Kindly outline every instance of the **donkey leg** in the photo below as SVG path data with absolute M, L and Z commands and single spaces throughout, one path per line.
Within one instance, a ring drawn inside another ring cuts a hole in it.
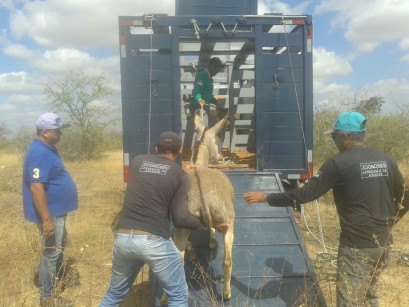
M 224 270 L 224 281 L 223 298 L 227 300 L 231 298 L 231 289 L 230 282 L 231 284 L 232 264 L 232 251 L 234 236 L 234 220 L 232 220 L 231 219 L 229 228 L 226 233 L 224 237 L 224 260 L 223 264 Z
M 188 240 L 187 240 L 191 232 L 191 230 L 179 228 L 175 228 L 174 233 L 174 237 L 173 239 L 176 247 L 177 247 L 181 254 L 182 259 L 184 259 L 185 249 Z M 164 293 L 161 298 L 161 304 L 165 306 L 168 302 L 168 298 L 166 294 L 167 293 Z

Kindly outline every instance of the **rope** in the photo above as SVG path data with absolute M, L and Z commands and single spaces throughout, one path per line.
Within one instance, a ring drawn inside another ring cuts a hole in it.
M 295 80 L 295 76 L 294 71 L 290 50 L 285 22 L 282 16 L 282 23 L 284 28 L 284 32 L 286 41 L 286 48 L 287 48 L 290 65 L 293 83 L 295 95 L 296 95 L 296 102 L 298 110 L 300 126 L 301 126 L 303 142 L 305 156 L 307 160 L 308 154 L 306 144 L 304 127 L 302 118 L 300 105 L 298 93 Z M 301 214 L 304 220 L 305 226 L 310 234 L 322 245 L 325 254 L 328 254 L 328 250 L 324 241 L 323 230 L 321 221 L 320 217 L 319 204 L 317 200 L 315 200 L 315 205 L 317 212 L 317 224 L 318 224 L 320 239 L 314 234 L 312 232 L 308 225 L 305 214 L 302 212 Z M 308 165 L 308 160 L 307 163 Z
M 298 94 L 295 80 L 295 76 L 293 66 L 292 60 L 291 58 L 289 45 L 286 27 L 283 16 L 282 18 L 282 23 L 284 28 L 284 32 L 286 40 L 287 48 L 289 59 L 292 76 L 295 94 L 296 96 L 296 101 L 298 110 L 300 125 L 301 126 L 303 142 L 305 154 L 306 160 L 308 156 L 306 145 L 305 134 L 302 117 L 301 116 L 301 112 Z M 308 160 L 307 163 L 308 165 Z
M 148 122 L 148 148 L 147 153 L 150 154 L 151 140 L 151 123 L 152 103 L 152 66 L 153 54 L 152 50 L 153 46 L 153 18 L 151 15 L 150 24 L 151 29 L 150 40 L 150 52 L 149 73 L 149 101 Z
M 308 224 L 307 219 L 304 212 L 300 212 L 303 219 L 305 227 L 312 237 L 319 242 L 322 246 L 324 253 L 325 254 L 329 254 L 328 250 L 336 251 L 338 249 L 334 248 L 327 247 L 324 241 L 324 234 L 321 221 L 318 202 L 319 201 L 315 200 L 315 204 L 317 211 L 317 219 L 319 234 L 319 238 L 313 233 Z

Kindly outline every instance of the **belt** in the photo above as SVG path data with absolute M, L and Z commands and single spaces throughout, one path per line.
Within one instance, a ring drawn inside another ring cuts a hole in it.
M 124 228 L 118 228 L 116 232 L 119 233 L 129 234 L 134 235 L 151 235 L 151 233 L 141 230 L 135 230 Z

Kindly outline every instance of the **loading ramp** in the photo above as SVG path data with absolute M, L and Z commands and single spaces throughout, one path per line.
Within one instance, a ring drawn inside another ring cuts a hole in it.
M 189 306 L 233 306 L 237 307 L 258 306 L 326 306 L 322 293 L 293 215 L 291 208 L 274 208 L 265 204 L 247 205 L 243 199 L 243 194 L 248 191 L 258 191 L 279 192 L 284 190 L 277 173 L 267 173 L 243 171 L 227 171 L 228 175 L 234 187 L 236 196 L 235 205 L 235 224 L 233 254 L 233 265 L 231 286 L 233 295 L 229 301 L 222 301 L 223 271 L 222 267 L 224 247 L 222 237 L 217 233 L 218 246 L 212 250 L 207 246 L 208 234 L 201 232 L 193 233 L 191 240 L 197 251 L 198 257 L 196 261 L 190 261 L 186 255 L 185 266 L 190 295 Z M 160 306 L 160 298 L 163 292 L 158 284 L 154 283 L 152 306 Z

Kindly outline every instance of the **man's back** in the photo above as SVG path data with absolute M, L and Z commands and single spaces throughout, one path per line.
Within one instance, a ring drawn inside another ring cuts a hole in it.
M 363 146 L 356 146 L 329 159 L 329 163 L 334 163 L 338 174 L 337 181 L 333 187 L 334 198 L 340 218 L 342 232 L 341 237 L 341 245 L 361 248 L 383 246 L 392 242 L 390 231 L 393 224 L 393 219 L 396 215 L 398 210 L 395 200 L 400 200 L 403 190 L 403 179 L 397 165 L 386 155 L 373 149 Z
M 125 197 L 123 209 L 118 223 L 118 227 L 122 228 L 143 230 L 153 234 L 162 236 L 168 238 L 170 234 L 169 226 L 170 222 L 170 206 L 176 193 L 180 187 L 185 174 L 179 165 L 167 158 L 160 156 L 141 155 L 136 157 L 133 162 L 129 181 Z

